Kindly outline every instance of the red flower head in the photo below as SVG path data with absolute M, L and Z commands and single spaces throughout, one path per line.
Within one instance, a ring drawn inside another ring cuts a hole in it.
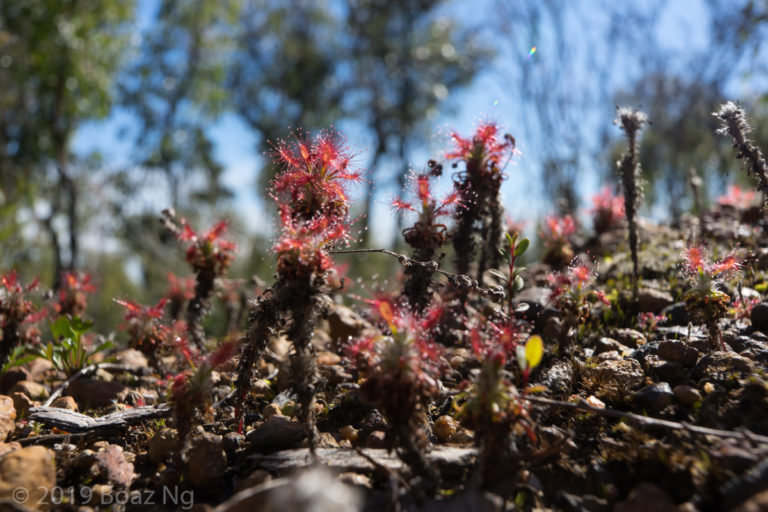
M 91 283 L 91 275 L 77 272 L 66 272 L 63 274 L 62 285 L 59 291 L 59 297 L 58 302 L 54 305 L 54 309 L 61 315 L 69 314 L 75 316 L 81 316 L 87 308 L 88 295 L 96 290 L 96 286 Z
M 293 215 L 309 219 L 319 214 L 341 221 L 347 214 L 349 207 L 347 188 L 349 184 L 362 181 L 362 175 L 359 171 L 351 169 L 352 155 L 338 134 L 330 130 L 319 133 L 314 140 L 309 141 L 297 135 L 293 142 L 280 141 L 273 152 L 276 161 L 283 169 L 273 182 L 271 194 L 280 207 L 288 206 Z
M 467 163 L 468 171 L 472 168 L 484 172 L 497 172 L 503 160 L 510 157 L 515 151 L 515 140 L 507 134 L 500 139 L 499 128 L 495 123 L 482 123 L 477 128 L 474 135 L 470 138 L 466 138 L 453 131 L 451 136 L 454 143 L 454 149 L 446 154 L 446 160 L 462 160 Z
M 169 338 L 171 330 L 160 321 L 168 298 L 162 298 L 153 306 L 148 306 L 132 301 L 114 299 L 114 301 L 125 309 L 124 322 L 123 328 L 127 329 L 130 337 L 130 346 L 146 354 L 151 355 Z
M 718 202 L 720 205 L 733 207 L 738 210 L 745 210 L 754 204 L 756 195 L 754 191 L 750 190 L 744 191 L 737 185 L 730 185 L 727 194 L 719 197 Z
M 599 193 L 592 197 L 593 208 L 589 211 L 592 214 L 596 232 L 603 232 L 618 224 L 625 216 L 624 198 L 620 196 L 613 196 L 610 186 L 604 186 Z
M 222 275 L 232 262 L 234 258 L 235 244 L 223 238 L 228 225 L 227 221 L 223 220 L 214 225 L 208 232 L 201 236 L 196 233 L 189 225 L 185 219 L 179 220 L 182 230 L 176 234 L 179 240 L 189 242 L 189 246 L 186 253 L 186 259 L 196 273 L 204 269 L 212 268 L 217 275 Z

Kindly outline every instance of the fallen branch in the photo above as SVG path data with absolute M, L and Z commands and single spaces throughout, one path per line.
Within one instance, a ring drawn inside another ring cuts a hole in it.
M 30 409 L 29 419 L 35 421 L 70 432 L 85 432 L 106 429 L 121 429 L 133 424 L 146 420 L 167 417 L 171 412 L 170 406 L 166 404 L 151 406 L 139 407 L 113 413 L 100 417 L 95 418 L 79 413 L 65 409 L 41 406 Z
M 747 430 L 729 431 L 699 426 L 684 422 L 677 422 L 605 408 L 598 408 L 590 405 L 584 401 L 576 402 L 564 402 L 540 397 L 526 396 L 526 400 L 536 404 L 565 409 L 585 411 L 604 416 L 629 420 L 643 425 L 654 426 L 675 430 L 680 430 L 703 435 L 709 435 L 724 438 L 746 439 L 755 443 L 768 444 L 768 436 L 759 435 Z

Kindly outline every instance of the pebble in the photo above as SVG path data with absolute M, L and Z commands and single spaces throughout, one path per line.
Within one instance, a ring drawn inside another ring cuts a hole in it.
M 638 291 L 637 300 L 637 311 L 641 313 L 645 312 L 658 313 L 674 303 L 674 299 L 668 292 L 650 288 L 643 288 Z
M 448 442 L 458 429 L 459 424 L 454 418 L 448 415 L 442 415 L 434 423 L 434 432 L 439 441 L 443 443 Z
M 148 451 L 149 457 L 152 462 L 157 464 L 167 459 L 170 454 L 175 450 L 178 444 L 178 437 L 176 432 L 174 429 L 164 428 L 155 433 L 155 435 L 150 439 Z
M 9 434 L 13 432 L 15 428 L 15 422 L 17 415 L 13 400 L 11 397 L 0 395 L 0 442 L 4 442 L 7 438 Z
M 30 408 L 34 406 L 34 402 L 26 395 L 17 391 L 9 394 L 13 402 L 13 405 L 16 411 L 17 418 L 21 419 L 27 416 Z
M 44 386 L 36 382 L 30 381 L 19 381 L 10 389 L 9 393 L 19 392 L 26 395 L 28 397 L 33 400 L 44 399 L 48 397 L 48 391 Z
M 184 464 L 184 474 L 187 481 L 194 486 L 201 487 L 211 486 L 219 481 L 226 471 L 227 462 L 223 447 L 223 440 L 222 436 L 208 432 L 203 432 L 202 434 L 196 435 L 189 439 L 182 452 L 181 457 Z
M 301 424 L 284 416 L 274 415 L 246 435 L 246 440 L 253 448 L 256 452 L 268 453 L 289 448 L 298 443 L 305 437 L 305 430 Z
M 351 442 L 354 442 L 358 440 L 359 434 L 358 430 L 351 425 L 347 425 L 339 429 L 339 434 L 342 438 Z
M 687 367 L 694 366 L 698 360 L 699 356 L 699 351 L 682 341 L 676 340 L 664 340 L 658 346 L 657 353 L 660 357 L 668 361 L 677 362 Z
M 263 407 L 261 412 L 262 416 L 265 420 L 271 417 L 276 415 L 283 416 L 282 410 L 278 404 L 274 403 L 270 403 Z
M 691 407 L 702 400 L 702 395 L 698 390 L 690 386 L 681 384 L 674 387 L 673 392 L 679 403 L 686 406 Z
M 376 430 L 372 432 L 366 437 L 365 444 L 367 448 L 385 448 L 385 440 L 386 436 L 385 432 Z
M 52 405 L 50 406 L 65 409 L 73 411 L 77 411 L 78 407 L 76 401 L 70 396 L 62 396 L 53 401 Z
M 764 333 L 768 334 L 768 303 L 762 302 L 753 306 L 750 316 L 751 322 L 753 327 L 758 330 Z
M 56 474 L 55 455 L 53 451 L 41 446 L 30 446 L 10 452 L 0 459 L 0 499 L 8 503 L 13 503 L 15 489 L 24 488 L 28 491 L 27 502 L 23 505 L 33 510 L 43 510 L 47 509 L 47 503 L 43 498 L 51 496 L 51 490 L 56 484 Z
M 658 411 L 669 405 L 675 396 L 669 384 L 665 382 L 660 382 L 643 388 L 636 393 L 634 397 L 635 402 L 644 409 L 652 411 Z
M 601 337 L 597 342 L 593 354 L 595 356 L 606 352 L 615 351 L 620 354 L 630 349 L 616 340 L 611 338 L 605 337 Z

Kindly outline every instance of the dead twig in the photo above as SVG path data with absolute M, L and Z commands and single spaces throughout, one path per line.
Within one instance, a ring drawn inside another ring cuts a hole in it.
M 736 431 L 729 431 L 699 426 L 684 422 L 678 422 L 605 408 L 598 408 L 590 405 L 584 401 L 576 402 L 565 402 L 539 397 L 528 396 L 524 398 L 532 403 L 564 409 L 585 411 L 604 416 L 628 420 L 643 425 L 660 427 L 672 430 L 680 430 L 702 435 L 709 435 L 724 438 L 745 439 L 755 443 L 768 444 L 768 436 L 759 435 L 746 430 Z

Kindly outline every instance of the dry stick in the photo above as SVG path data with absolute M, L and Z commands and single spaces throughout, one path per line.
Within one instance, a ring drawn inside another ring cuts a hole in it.
M 697 434 L 708 435 L 724 438 L 747 439 L 756 443 L 768 444 L 768 436 L 759 435 L 747 430 L 739 431 L 730 431 L 698 426 L 683 422 L 677 422 L 605 408 L 598 408 L 583 402 L 573 403 L 554 400 L 540 397 L 526 396 L 525 400 L 538 404 L 565 409 L 586 411 L 604 416 L 630 420 L 644 425 L 661 427 L 673 430 L 681 430 Z

